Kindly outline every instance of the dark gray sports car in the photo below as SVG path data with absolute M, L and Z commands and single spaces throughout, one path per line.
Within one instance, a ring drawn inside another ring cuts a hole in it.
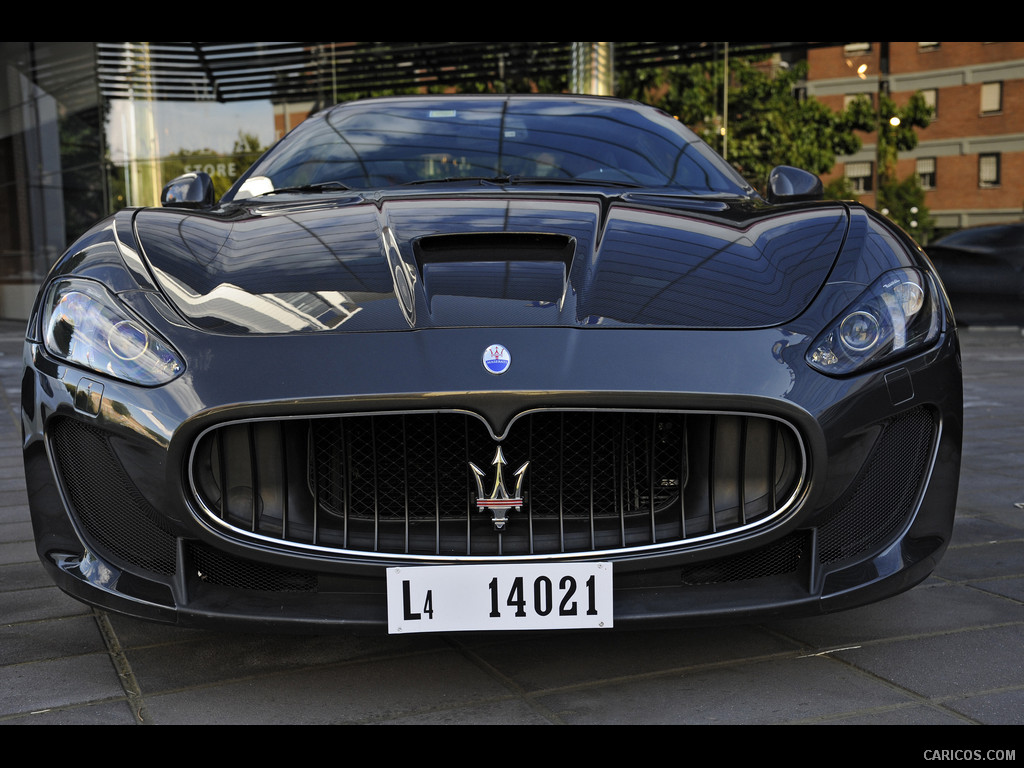
M 216 204 L 204 175 L 179 178 L 165 188 L 163 208 L 121 211 L 76 241 L 45 281 L 27 331 L 23 400 L 25 462 L 39 556 L 61 589 L 86 602 L 144 618 L 190 625 L 223 624 L 312 631 L 371 625 L 398 632 L 612 627 L 674 620 L 717 621 L 822 613 L 866 603 L 908 589 L 931 573 L 949 540 L 957 493 L 962 425 L 962 391 L 957 337 L 941 284 L 918 246 L 883 218 L 852 203 L 822 201 L 819 180 L 794 168 L 778 167 L 763 198 L 676 119 L 639 104 L 588 97 L 505 96 L 393 98 L 345 104 L 310 117 L 269 152 Z

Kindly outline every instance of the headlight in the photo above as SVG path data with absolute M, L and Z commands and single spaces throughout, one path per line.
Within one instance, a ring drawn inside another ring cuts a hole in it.
M 888 272 L 876 281 L 816 338 L 807 355 L 808 364 L 824 373 L 840 375 L 887 362 L 892 358 L 926 346 L 937 337 L 940 325 L 939 307 L 935 299 L 935 291 L 928 276 L 919 270 L 906 268 Z
M 67 362 L 129 382 L 150 386 L 163 384 L 175 379 L 184 369 L 184 365 L 175 351 L 134 315 L 100 284 L 89 280 L 64 279 L 56 282 L 49 288 L 44 301 L 42 318 L 44 344 L 49 353 Z

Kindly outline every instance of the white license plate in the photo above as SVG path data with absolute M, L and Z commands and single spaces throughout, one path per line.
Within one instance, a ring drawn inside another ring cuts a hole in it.
M 387 588 L 389 633 L 456 631 L 609 628 L 613 626 L 612 564 L 605 562 L 420 566 L 387 568 Z

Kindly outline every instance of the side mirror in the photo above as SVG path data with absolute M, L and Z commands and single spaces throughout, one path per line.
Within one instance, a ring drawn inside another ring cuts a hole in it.
M 196 172 L 182 175 L 173 180 L 164 187 L 161 196 L 161 204 L 166 207 L 199 208 L 211 208 L 214 204 L 214 194 L 212 178 L 206 172 Z
M 768 200 L 773 203 L 792 202 L 806 200 L 818 200 L 823 198 L 824 192 L 821 180 L 815 175 L 803 170 L 789 166 L 777 166 L 772 171 L 769 179 Z

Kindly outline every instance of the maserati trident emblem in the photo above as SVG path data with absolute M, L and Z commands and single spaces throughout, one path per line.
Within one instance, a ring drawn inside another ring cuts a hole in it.
M 504 373 L 507 371 L 511 363 L 510 353 L 503 345 L 495 344 L 489 346 L 484 352 L 482 358 L 483 365 L 488 372 L 497 375 Z
M 522 490 L 523 478 L 529 463 L 525 463 L 515 471 L 515 490 L 513 495 L 509 494 L 505 486 L 503 475 L 503 468 L 506 462 L 499 445 L 492 463 L 497 467 L 493 489 L 489 497 L 484 497 L 483 482 L 486 473 L 470 461 L 469 466 L 473 473 L 477 488 L 477 499 L 476 503 L 478 510 L 490 511 L 495 530 L 502 531 L 508 521 L 507 512 L 518 510 L 523 506 Z

